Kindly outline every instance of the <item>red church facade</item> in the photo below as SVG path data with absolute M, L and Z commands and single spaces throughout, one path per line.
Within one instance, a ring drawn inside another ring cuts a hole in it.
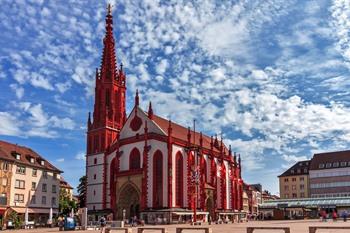
M 126 116 L 126 83 L 127 79 L 122 66 L 118 67 L 115 52 L 115 43 L 113 33 L 113 23 L 110 6 L 106 18 L 106 33 L 103 41 L 104 45 L 101 68 L 96 70 L 96 77 L 95 100 L 93 118 L 89 115 L 88 121 L 86 167 L 88 184 L 87 189 L 87 207 L 90 214 L 110 214 L 116 219 L 128 218 L 135 215 L 147 222 L 153 222 L 157 219 L 161 219 L 167 222 L 171 222 L 179 216 L 190 216 L 194 207 L 200 215 L 214 219 L 221 215 L 232 216 L 239 216 L 243 208 L 243 181 L 241 175 L 241 160 L 224 143 L 216 138 L 199 133 L 156 115 L 153 111 L 151 102 L 147 111 L 143 111 L 139 105 L 139 96 L 136 92 L 134 106 L 130 114 Z

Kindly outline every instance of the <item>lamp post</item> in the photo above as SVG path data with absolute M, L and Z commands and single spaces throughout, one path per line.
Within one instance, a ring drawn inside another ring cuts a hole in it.
M 123 221 L 125 221 L 126 214 L 126 210 L 124 208 L 122 212 L 123 212 Z

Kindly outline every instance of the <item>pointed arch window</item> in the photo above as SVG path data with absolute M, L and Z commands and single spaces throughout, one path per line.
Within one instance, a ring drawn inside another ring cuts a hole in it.
M 207 173 L 207 162 L 203 157 L 202 166 L 202 173 L 204 174 L 201 174 L 201 178 L 203 179 L 203 182 L 207 183 L 207 178 L 208 180 Z
M 163 197 L 163 156 L 161 151 L 157 150 L 154 155 L 153 158 L 153 206 L 154 208 L 158 208 L 162 207 Z
M 183 173 L 184 175 L 183 166 L 183 157 L 180 151 L 176 155 L 176 164 L 175 175 L 176 183 L 175 181 L 176 187 L 176 206 L 177 206 L 181 207 L 183 204 Z
M 140 158 L 141 158 L 139 150 L 136 148 L 135 148 L 131 151 L 129 159 L 129 168 L 130 170 L 139 169 L 140 167 Z
M 111 106 L 110 105 L 110 93 L 108 88 L 105 93 L 105 102 L 107 107 Z

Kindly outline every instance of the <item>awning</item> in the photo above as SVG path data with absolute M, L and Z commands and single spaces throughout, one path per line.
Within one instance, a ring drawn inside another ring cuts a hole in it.
M 192 217 L 193 213 L 194 212 L 171 212 L 176 215 L 183 215 L 181 216 L 189 215 L 187 216 L 191 215 Z M 208 212 L 198 211 L 197 210 L 196 215 L 207 215 L 210 213 Z
M 5 213 L 6 209 L 4 209 L 0 208 L 0 215 L 3 215 Z
M 244 212 L 220 212 L 217 214 L 222 215 L 236 215 L 247 214 Z
M 50 212 L 50 208 L 28 208 L 28 213 L 31 214 L 49 214 Z M 24 207 L 11 207 L 12 210 L 16 212 L 21 214 L 26 212 L 26 208 Z M 54 209 L 52 210 L 53 214 L 57 214 L 58 212 L 58 210 L 56 209 Z

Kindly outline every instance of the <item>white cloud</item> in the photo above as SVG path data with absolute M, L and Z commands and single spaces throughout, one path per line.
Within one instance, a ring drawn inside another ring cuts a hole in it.
M 71 84 L 68 80 L 67 82 L 61 83 L 56 83 L 55 86 L 59 91 L 60 93 L 64 93 L 65 92 L 69 89 L 71 88 Z
M 164 73 L 166 70 L 168 66 L 168 61 L 166 59 L 162 59 L 159 63 L 156 68 L 157 73 L 161 75 L 164 74 Z
M 16 96 L 18 99 L 22 99 L 22 98 L 24 94 L 24 88 L 16 84 L 11 84 L 10 87 L 13 91 L 15 91 Z
M 77 160 L 85 160 L 86 159 L 85 154 L 85 152 L 81 151 L 77 153 L 74 158 Z
M 332 23 L 335 34 L 338 40 L 337 47 L 338 50 L 342 55 L 346 61 L 350 69 L 350 49 L 349 45 L 350 37 L 350 26 L 348 22 L 350 21 L 350 2 L 346 0 L 334 0 L 331 9 L 333 19 Z
M 59 118 L 56 116 L 52 116 L 49 120 L 52 124 L 53 127 L 72 130 L 75 128 L 75 122 L 69 118 Z
M 293 163 L 300 161 L 303 161 L 308 159 L 308 157 L 307 156 L 303 156 L 287 155 L 283 155 L 282 157 L 286 162 Z
M 41 104 L 33 104 L 29 102 L 13 102 L 12 104 L 17 108 L 21 110 L 21 112 L 12 111 L 8 112 L 1 112 L 1 121 L 0 125 L 2 129 L 0 130 L 0 134 L 6 135 L 26 137 L 31 136 L 47 138 L 55 138 L 59 136 L 58 130 L 74 130 L 76 126 L 75 122 L 71 119 L 66 117 L 61 118 L 57 116 L 46 113 L 43 109 Z
M 55 160 L 60 163 L 61 163 L 65 161 L 65 159 L 64 158 L 60 158 Z
M 0 135 L 19 136 L 21 136 L 20 123 L 19 121 L 18 123 L 16 116 L 13 115 L 7 112 L 0 112 Z

